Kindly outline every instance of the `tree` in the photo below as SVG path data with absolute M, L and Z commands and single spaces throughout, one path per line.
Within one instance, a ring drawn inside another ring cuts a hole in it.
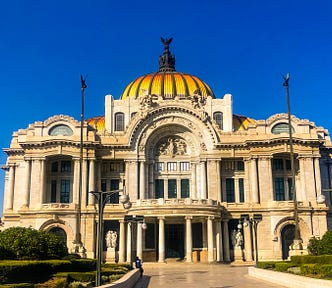
M 30 228 L 18 227 L 12 227 L 0 232 L 0 251 L 4 252 L 0 254 L 0 259 L 16 259 L 20 260 L 24 259 L 31 260 L 35 260 L 52 259 L 61 258 L 68 255 L 67 247 L 65 246 L 60 238 L 52 233 L 47 231 L 41 231 Z
M 332 231 L 328 231 L 323 235 L 322 239 L 317 238 L 315 237 L 310 239 L 308 245 L 308 251 L 310 255 L 332 255 Z

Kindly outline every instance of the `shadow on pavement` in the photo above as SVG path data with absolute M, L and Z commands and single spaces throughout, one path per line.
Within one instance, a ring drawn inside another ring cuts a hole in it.
M 143 277 L 139 279 L 139 280 L 134 287 L 135 288 L 147 288 L 150 282 L 150 280 L 151 276 L 149 276 L 143 275 Z

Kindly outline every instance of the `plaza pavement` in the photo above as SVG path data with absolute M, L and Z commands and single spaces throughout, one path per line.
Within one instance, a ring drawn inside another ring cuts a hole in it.
M 248 267 L 231 267 L 230 265 L 222 264 L 211 264 L 189 263 L 184 263 L 170 262 L 168 263 L 143 263 L 144 271 L 144 275 L 137 283 L 134 288 L 178 288 L 231 288 L 280 288 L 285 287 L 272 283 L 263 281 L 247 276 Z

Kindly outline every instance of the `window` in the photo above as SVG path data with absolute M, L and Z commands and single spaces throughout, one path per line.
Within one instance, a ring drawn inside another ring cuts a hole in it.
M 287 181 L 288 186 L 288 190 L 289 200 L 293 200 L 293 195 L 292 182 L 292 178 L 288 178 Z
M 227 178 L 226 181 L 226 201 L 229 202 L 235 202 L 235 194 L 234 183 L 234 179 L 232 178 Z
M 223 113 L 221 112 L 216 112 L 213 114 L 213 118 L 221 130 L 223 130 Z
M 162 179 L 156 179 L 155 182 L 155 197 L 156 199 L 160 198 L 164 198 L 164 180 Z
M 124 131 L 124 113 L 120 112 L 116 113 L 115 114 L 115 128 L 114 126 L 115 131 Z
M 60 203 L 69 203 L 70 189 L 70 180 L 62 179 L 61 182 L 60 199 Z
M 58 202 L 57 201 L 56 199 L 57 189 L 57 182 L 56 180 L 52 180 L 51 183 L 51 201 L 49 202 L 54 203 Z
M 110 191 L 117 190 L 119 189 L 119 184 L 120 180 L 118 179 L 111 179 L 110 184 Z M 118 193 L 114 193 L 110 195 L 109 203 L 118 204 L 119 204 L 119 193 L 117 192 Z
M 51 164 L 51 172 L 58 172 L 58 161 L 54 162 Z
M 273 170 L 283 170 L 283 159 L 273 159 Z
M 162 162 L 156 162 L 155 165 L 155 170 L 156 172 L 163 171 L 164 171 L 164 163 Z
M 189 171 L 190 169 L 190 163 L 188 162 L 180 162 L 180 171 Z
M 169 179 L 168 182 L 168 198 L 177 198 L 177 186 L 176 179 Z
M 167 170 L 170 171 L 176 171 L 177 169 L 177 163 L 175 162 L 168 162 L 167 165 Z
M 285 199 L 285 195 L 284 182 L 283 178 L 274 178 L 274 186 L 275 200 L 278 201 L 284 201 Z
M 124 162 L 120 161 L 122 162 L 118 161 L 120 162 L 113 161 L 115 162 L 111 161 L 113 162 L 110 162 L 110 172 L 123 172 L 125 171 L 125 167 Z
M 64 173 L 70 173 L 71 171 L 71 161 L 61 161 L 61 172 Z
M 244 162 L 242 161 L 237 161 L 237 171 L 244 171 L 245 170 L 244 167 Z
M 50 129 L 48 134 L 51 136 L 56 136 L 60 135 L 65 136 L 69 136 L 73 135 L 73 131 L 70 127 L 66 125 L 61 124 L 59 125 L 54 126 Z
M 181 198 L 189 198 L 189 193 L 190 189 L 189 188 L 189 179 L 181 179 Z
M 244 187 L 244 179 L 242 178 L 237 179 L 239 180 L 239 202 L 241 202 L 241 203 L 245 202 Z
M 285 133 L 289 133 L 289 124 L 287 123 L 280 123 L 273 126 L 273 128 L 271 130 L 272 133 L 275 134 Z M 292 131 L 292 133 L 294 133 L 294 129 L 295 128 L 291 127 Z

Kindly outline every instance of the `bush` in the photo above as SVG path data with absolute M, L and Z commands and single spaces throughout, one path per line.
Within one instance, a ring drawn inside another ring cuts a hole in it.
M 306 264 L 312 264 L 316 263 L 321 264 L 332 264 L 332 255 L 325 255 L 317 256 L 306 255 L 302 256 L 291 256 L 291 262 L 297 265 Z
M 297 266 L 293 263 L 289 262 L 278 262 L 276 263 L 275 264 L 275 271 L 284 272 L 285 272 L 291 267 Z
M 307 247 L 309 255 L 313 255 L 315 256 L 319 255 L 319 244 L 320 240 L 318 238 L 314 237 L 310 239 L 309 240 L 308 245 Z
M 327 231 L 323 236 L 321 240 L 319 242 L 319 254 L 317 255 L 332 255 L 332 231 Z
M 4 253 L 0 253 L 0 259 L 25 260 L 30 260 L 62 258 L 68 254 L 67 248 L 59 237 L 50 232 L 46 231 L 39 231 L 31 228 L 17 227 L 12 227 L 0 232 L 0 251 Z
M 263 262 L 258 262 L 258 268 L 267 269 L 271 270 L 275 269 L 276 262 L 274 261 L 261 261 Z

